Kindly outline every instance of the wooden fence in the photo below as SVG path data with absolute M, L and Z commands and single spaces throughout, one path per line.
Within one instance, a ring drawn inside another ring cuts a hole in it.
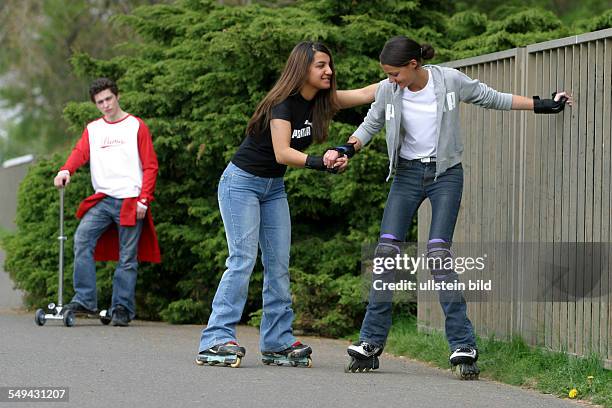
M 531 112 L 487 110 L 461 103 L 461 128 L 464 147 L 463 160 L 465 179 L 462 203 L 453 243 L 508 244 L 520 252 L 533 245 L 553 244 L 553 260 L 536 259 L 551 255 L 530 250 L 531 260 L 521 261 L 517 253 L 489 266 L 482 277 L 493 280 L 501 290 L 488 301 L 469 302 L 468 313 L 479 335 L 503 338 L 518 335 L 531 344 L 580 355 L 597 352 L 608 368 L 612 368 L 612 305 L 609 298 L 612 287 L 612 258 L 608 251 L 612 246 L 612 122 L 612 28 L 595 32 L 444 64 L 458 69 L 500 91 L 523 95 L 549 97 L 553 90 L 566 90 L 572 93 L 576 104 L 559 115 L 536 115 Z M 566 249 L 571 242 L 590 249 L 590 243 L 604 249 L 582 259 L 575 267 L 602 272 L 595 279 L 592 273 L 577 274 L 574 282 L 566 282 L 572 290 L 563 297 L 537 299 L 528 295 L 530 288 L 539 288 L 565 276 L 555 265 L 576 255 Z M 443 329 L 444 321 L 436 294 L 419 292 L 418 304 L 419 327 L 423 330 Z M 419 242 L 427 242 L 432 209 L 427 201 L 418 212 Z M 513 295 L 503 297 L 504 290 Z

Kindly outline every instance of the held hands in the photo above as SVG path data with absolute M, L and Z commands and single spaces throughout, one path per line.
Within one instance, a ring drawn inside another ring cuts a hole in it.
M 343 172 L 348 164 L 348 160 L 344 155 L 334 160 L 331 165 L 328 166 L 324 164 L 324 160 L 322 156 L 308 155 L 306 159 L 305 168 L 321 171 L 325 171 L 333 173 L 338 173 Z
M 348 164 L 349 159 L 345 155 L 341 155 L 338 151 L 329 149 L 331 150 L 327 150 L 323 157 L 323 164 L 329 169 L 335 169 L 339 173 L 345 171 Z
M 341 173 L 345 171 L 348 165 L 349 159 L 344 155 L 335 160 L 331 165 L 331 169 L 336 171 L 337 173 Z

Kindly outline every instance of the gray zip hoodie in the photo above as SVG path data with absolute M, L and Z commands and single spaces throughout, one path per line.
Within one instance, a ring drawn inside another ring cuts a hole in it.
M 433 77 L 437 106 L 437 123 L 436 178 L 449 168 L 461 162 L 461 156 L 463 148 L 460 132 L 459 101 L 475 104 L 487 108 L 502 110 L 510 110 L 512 103 L 512 94 L 499 92 L 455 69 L 433 65 L 424 65 Z M 402 103 L 402 91 L 398 85 L 386 79 L 380 82 L 373 102 L 363 122 L 353 135 L 360 140 L 363 146 L 369 142 L 373 136 L 386 126 L 386 138 L 389 161 L 389 173 L 387 182 L 396 168 L 403 136 L 400 131 L 401 125 Z

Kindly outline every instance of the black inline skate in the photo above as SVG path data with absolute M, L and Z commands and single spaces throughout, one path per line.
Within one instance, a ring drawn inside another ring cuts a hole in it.
M 262 362 L 266 365 L 276 364 L 277 365 L 286 365 L 296 367 L 300 366 L 310 368 L 312 367 L 312 360 L 310 356 L 313 350 L 308 346 L 297 341 L 290 347 L 284 350 L 276 352 L 268 352 L 266 351 L 262 352 Z
M 206 365 L 204 364 L 214 365 L 221 364 L 219 365 L 229 366 L 233 368 L 238 368 L 241 363 L 241 359 L 245 356 L 246 352 L 245 348 L 240 346 L 237 342 L 231 341 L 224 344 L 218 344 L 206 350 L 200 351 L 195 361 L 197 365 Z
M 458 366 L 458 371 L 457 373 L 462 380 L 478 380 L 480 371 L 476 363 L 478 357 L 478 353 L 477 349 L 470 347 L 461 347 L 463 348 L 458 348 L 451 354 L 449 359 L 452 369 L 450 370 L 455 371 Z
M 362 341 L 354 343 L 347 348 L 347 352 L 351 358 L 345 368 L 345 372 L 367 372 L 371 370 L 375 370 L 379 368 L 379 361 L 378 356 L 380 356 L 383 350 L 383 347 L 378 346 Z

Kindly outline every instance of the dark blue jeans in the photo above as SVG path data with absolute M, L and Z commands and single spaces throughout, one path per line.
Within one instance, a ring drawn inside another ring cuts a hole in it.
M 422 163 L 418 161 L 411 161 L 400 158 L 387 200 L 381 225 L 381 235 L 390 234 L 404 241 L 413 218 L 422 202 L 428 197 L 432 207 L 432 218 L 428 239 L 440 239 L 451 243 L 461 201 L 463 186 L 463 167 L 459 164 L 450 168 L 434 181 L 435 171 L 435 163 Z M 467 316 L 465 300 L 461 291 L 439 291 L 439 300 L 445 316 L 445 324 L 446 336 L 451 350 L 466 346 L 477 347 L 472 325 Z M 381 346 L 384 345 L 391 325 L 392 315 L 392 302 L 381 302 L 373 301 L 375 295 L 371 292 L 370 299 L 360 333 L 360 340 Z M 459 279 L 456 271 L 445 276 L 444 281 L 451 282 Z

